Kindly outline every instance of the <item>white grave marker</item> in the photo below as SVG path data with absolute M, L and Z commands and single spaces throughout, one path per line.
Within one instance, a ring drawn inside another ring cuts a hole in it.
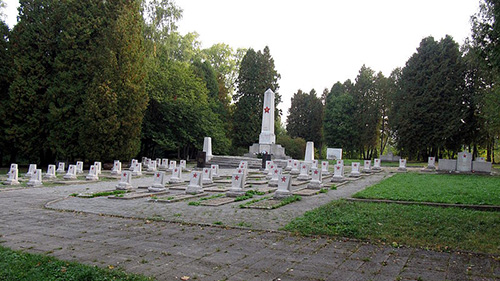
M 195 194 L 202 193 L 203 191 L 203 184 L 202 177 L 203 177 L 202 173 L 201 173 L 197 171 L 193 171 L 192 173 L 191 171 L 190 179 L 189 183 L 186 189 L 186 194 Z
M 159 171 L 154 173 L 153 185 L 149 187 L 148 186 L 148 191 L 153 192 L 157 192 L 166 191 L 165 182 L 165 172 L 161 172 Z
M 322 175 L 326 175 L 325 176 L 330 174 L 329 169 L 329 162 L 327 161 L 322 161 L 321 165 L 321 169 Z
M 406 159 L 401 159 L 400 158 L 399 163 L 398 171 L 402 172 L 406 172 L 407 171 L 406 166 Z
M 203 168 L 203 177 L 202 179 L 203 185 L 208 185 L 213 183 L 212 176 L 212 172 L 211 168 Z
M 25 177 L 27 177 L 31 178 L 31 177 L 33 174 L 37 169 L 37 165 L 35 164 L 30 164 L 29 167 L 28 171 L 25 175 Z
M 287 164 L 285 168 L 285 171 L 291 171 L 293 167 L 293 161 L 295 160 L 291 159 L 288 159 L 287 162 Z
M 182 170 L 187 171 L 187 164 L 186 160 L 180 160 L 180 165 L 179 165 Z
M 16 164 L 11 164 L 10 167 L 10 169 L 8 173 L 8 177 L 6 181 L 3 183 L 6 185 L 18 185 L 20 184 L 18 178 L 18 165 Z
M 272 173 L 272 175 L 270 180 L 267 186 L 274 187 L 278 186 L 278 182 L 280 177 L 282 174 L 282 169 L 280 168 L 275 168 L 271 171 Z
M 157 170 L 157 162 L 155 161 L 150 161 L 148 168 L 148 170 L 146 171 L 151 172 L 156 172 Z
M 177 167 L 172 170 L 172 174 L 169 180 L 169 183 L 173 184 L 175 183 L 179 183 L 183 182 L 182 179 L 182 168 L 178 167 Z
M 244 187 L 245 175 L 241 173 L 234 173 L 232 176 L 231 183 L 231 187 L 227 193 L 225 194 L 229 197 L 236 197 L 241 196 L 245 194 L 245 192 L 243 188 Z
M 371 160 L 364 160 L 364 166 L 362 172 L 365 173 L 371 173 Z
M 335 165 L 334 166 L 334 173 L 331 179 L 331 182 L 341 182 L 345 181 L 344 174 L 344 166 L 342 166 L 337 164 Z M 358 174 L 359 176 L 359 171 Z
M 44 174 L 44 178 L 49 179 L 55 179 L 56 177 L 56 166 L 52 164 L 51 164 L 49 165 L 48 166 L 47 171 L 45 175 Z
M 163 158 L 162 160 L 161 158 L 161 163 L 159 167 L 161 170 L 165 170 L 168 169 L 168 165 L 169 163 L 168 159 Z
M 211 167 L 212 178 L 220 178 L 219 171 L 219 165 L 217 164 L 212 164 Z
M 121 174 L 121 162 L 118 160 L 114 160 L 113 169 L 112 167 L 111 173 L 112 175 L 116 175 Z
M 102 171 L 102 163 L 97 161 L 93 163 L 95 164 L 94 165 L 97 171 L 97 174 L 100 175 Z
M 134 168 L 132 172 L 132 176 L 142 176 L 142 163 L 136 162 Z
M 311 168 L 311 174 L 312 178 L 310 182 L 307 186 L 307 188 L 312 189 L 320 189 L 323 187 L 322 178 L 322 171 L 316 167 L 312 167 L 314 168 Z
M 63 178 L 67 180 L 73 180 L 77 179 L 77 169 L 76 165 L 69 165 L 67 173 L 65 174 Z
M 381 162 L 379 158 L 375 158 L 374 160 L 374 164 L 372 170 L 381 170 Z
M 67 172 L 65 170 L 65 163 L 63 162 L 59 162 L 58 165 L 58 169 L 57 167 L 56 173 L 63 173 Z
M 98 174 L 95 166 L 93 165 L 91 165 L 89 171 L 88 175 L 86 176 L 86 180 L 90 180 L 95 181 L 99 180 Z
M 352 162 L 351 167 L 351 172 L 349 176 L 350 177 L 360 177 L 360 174 L 359 169 L 360 163 L 358 162 Z
M 292 170 L 290 172 L 291 175 L 296 175 L 300 174 L 300 164 L 298 160 L 294 160 Z
M 309 172 L 309 168 L 306 162 L 302 162 L 300 165 L 300 173 L 297 178 L 297 180 L 302 181 L 306 181 L 310 179 Z
M 271 179 L 273 176 L 274 171 L 277 167 L 274 163 L 273 161 L 269 161 L 272 163 L 270 163 L 268 172 L 266 176 L 267 179 Z
M 83 172 L 83 163 L 84 165 L 83 161 L 78 161 L 76 162 L 77 170 L 77 174 L 82 174 Z
M 129 169 L 131 171 L 133 171 L 135 167 L 138 162 L 138 160 L 136 159 L 132 159 L 131 162 Z
M 279 180 L 278 183 L 278 188 L 275 193 L 273 197 L 276 199 L 280 199 L 288 197 L 292 195 L 291 190 L 291 176 L 289 175 L 282 175 Z
M 27 186 L 38 186 L 42 185 L 42 170 L 40 169 L 36 169 L 31 176 L 30 180 L 27 182 Z
M 457 160 L 457 168 L 456 168 L 458 172 L 471 172 L 472 168 L 472 154 L 465 151 L 463 152 L 458 153 Z
M 318 168 L 318 160 L 312 160 L 312 163 L 311 168 Z
M 175 164 L 177 164 L 175 160 L 171 160 L 169 165 L 169 169 L 170 171 L 176 168 L 177 165 Z
M 132 189 L 131 180 L 132 176 L 130 171 L 124 171 L 120 173 L 121 175 L 119 183 L 114 187 L 118 190 L 128 190 Z

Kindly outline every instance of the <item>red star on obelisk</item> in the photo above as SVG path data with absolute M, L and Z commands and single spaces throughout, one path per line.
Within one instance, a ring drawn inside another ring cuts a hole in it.
M 265 113 L 269 113 L 270 112 L 270 108 L 266 106 L 264 109 L 264 111 Z
M 237 174 L 235 177 L 235 180 L 239 180 L 239 176 Z

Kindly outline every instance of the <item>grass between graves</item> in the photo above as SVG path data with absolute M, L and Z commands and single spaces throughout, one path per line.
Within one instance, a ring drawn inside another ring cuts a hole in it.
M 91 198 L 107 196 L 124 194 L 128 192 L 129 191 L 123 190 L 112 190 L 114 191 L 109 191 L 99 192 L 90 194 L 85 198 Z M 69 195 L 75 197 L 79 195 L 78 193 L 73 193 Z
M 485 176 L 479 175 L 464 175 L 432 174 L 407 173 L 403 174 L 397 174 L 387 179 L 360 192 L 356 193 L 353 197 L 360 198 L 385 199 L 424 202 L 433 202 L 459 204 L 494 205 L 500 205 L 500 177 Z
M 74 280 L 132 280 L 136 281 L 149 280 L 154 280 L 153 278 L 132 274 L 127 274 L 119 270 L 104 269 L 79 263 L 62 261 L 52 257 L 36 254 L 32 254 L 19 251 L 14 251 L 10 249 L 0 246 L 0 280 L 63 280 L 67 281 Z
M 295 219 L 283 228 L 287 230 L 305 235 L 324 235 L 362 239 L 367 239 L 397 246 L 403 245 L 438 250 L 462 250 L 495 254 L 500 254 L 500 216 L 498 212 L 490 212 L 456 208 L 443 208 L 415 205 L 384 204 L 376 203 L 354 202 L 339 200 L 327 204 L 311 211 L 306 212 L 303 216 Z

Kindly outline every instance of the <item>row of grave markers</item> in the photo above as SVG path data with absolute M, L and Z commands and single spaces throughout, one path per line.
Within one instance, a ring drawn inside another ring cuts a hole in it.
M 66 173 L 63 178 L 67 180 L 74 180 L 77 178 L 77 174 L 83 173 L 83 162 L 79 161 L 74 165 L 69 165 L 68 169 L 69 170 L 65 171 L 65 163 L 62 162 L 58 164 L 58 167 L 56 171 L 55 165 L 48 165 L 47 172 L 42 176 L 42 169 L 37 169 L 37 164 L 30 164 L 27 172 L 24 176 L 29 179 L 27 183 L 28 186 L 38 186 L 42 184 L 42 177 L 46 179 L 56 179 L 56 173 Z M 19 173 L 17 164 L 14 163 L 10 165 L 10 167 L 7 180 L 3 182 L 6 185 L 19 185 Z M 96 162 L 89 168 L 89 173 L 86 178 L 89 180 L 98 180 L 98 176 L 101 172 L 102 167 L 101 162 Z

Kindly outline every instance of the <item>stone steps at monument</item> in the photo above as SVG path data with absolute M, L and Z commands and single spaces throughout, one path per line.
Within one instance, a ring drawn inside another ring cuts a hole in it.
M 262 159 L 237 156 L 219 156 L 215 155 L 211 160 L 207 162 L 207 165 L 218 164 L 220 168 L 238 168 L 240 161 L 248 161 L 249 167 L 252 169 L 261 169 L 262 165 Z M 286 165 L 286 161 L 282 160 L 273 160 L 278 166 L 284 168 Z

